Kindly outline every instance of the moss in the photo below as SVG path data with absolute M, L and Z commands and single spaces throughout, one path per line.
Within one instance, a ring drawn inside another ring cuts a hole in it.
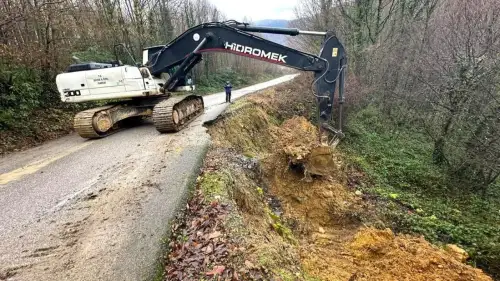
M 276 232 L 281 236 L 285 238 L 296 245 L 297 242 L 293 236 L 293 235 L 292 231 L 281 223 L 279 222 L 275 222 L 277 223 L 272 224 L 273 227 Z
M 274 257 L 273 257 L 266 252 L 262 252 L 260 253 L 259 254 L 257 260 L 260 266 L 264 267 L 262 268 L 267 268 L 274 267 Z
M 251 152 L 243 152 L 243 155 L 248 158 L 255 158 L 255 154 Z
M 266 211 L 268 215 L 272 222 L 272 226 L 275 231 L 282 237 L 294 245 L 297 245 L 298 243 L 297 239 L 294 237 L 293 233 L 290 228 L 289 228 L 282 222 L 280 217 L 274 213 L 268 208 L 266 208 Z
M 258 196 L 263 196 L 264 194 L 264 192 L 262 188 L 261 187 L 257 187 L 256 189 L 258 194 L 260 195 Z
M 198 179 L 200 187 L 205 197 L 209 200 L 224 199 L 228 199 L 228 190 L 227 186 L 231 183 L 230 174 L 219 171 L 215 172 L 209 172 L 205 173 L 202 177 Z
M 294 281 L 298 280 L 311 281 L 321 281 L 321 279 L 309 276 L 308 274 L 299 272 L 295 273 L 295 274 L 290 272 L 283 269 L 279 269 L 274 273 L 279 276 L 280 276 L 283 281 Z
M 276 272 L 280 277 L 281 277 L 283 281 L 292 281 L 297 280 L 297 276 L 289 272 L 282 269 L 281 269 Z

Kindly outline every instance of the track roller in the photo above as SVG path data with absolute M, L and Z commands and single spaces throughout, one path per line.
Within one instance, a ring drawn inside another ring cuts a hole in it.
M 195 95 L 184 96 L 175 96 L 160 102 L 153 108 L 153 122 L 157 130 L 162 133 L 177 132 L 186 127 L 191 122 L 203 113 L 204 105 L 202 97 Z

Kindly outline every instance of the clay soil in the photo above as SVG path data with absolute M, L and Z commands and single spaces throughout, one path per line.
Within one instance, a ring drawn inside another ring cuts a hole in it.
M 323 280 L 327 281 L 380 280 L 394 281 L 407 280 L 421 281 L 434 280 L 493 280 L 480 270 L 464 263 L 465 254 L 457 247 L 453 246 L 447 250 L 429 243 L 422 237 L 395 234 L 378 219 L 376 207 L 369 199 L 356 189 L 356 185 L 349 181 L 350 171 L 346 168 L 341 151 L 328 149 L 319 145 L 316 127 L 305 118 L 297 115 L 308 116 L 311 109 L 306 77 L 300 77 L 295 82 L 258 93 L 236 103 L 221 120 L 209 128 L 213 144 L 206 163 L 210 164 L 211 171 L 222 169 L 233 175 L 230 196 L 235 202 L 236 212 L 242 219 L 240 228 L 246 230 L 241 232 L 227 231 L 226 235 L 235 236 L 244 250 L 239 256 L 242 266 L 258 268 L 267 274 L 265 280 Z M 251 177 L 242 168 L 239 157 L 258 162 L 257 168 L 252 168 Z M 227 158 L 228 150 L 232 156 Z
M 263 160 L 265 174 L 271 194 L 277 196 L 282 203 L 285 217 L 298 222 L 295 231 L 300 240 L 299 250 L 304 270 L 312 276 L 325 280 L 448 280 L 492 280 L 479 270 L 466 265 L 452 252 L 448 252 L 430 244 L 421 237 L 415 237 L 404 235 L 394 235 L 390 229 L 379 230 L 371 227 L 364 227 L 363 224 L 371 224 L 370 220 L 376 219 L 371 212 L 373 207 L 360 196 L 356 196 L 355 190 L 347 188 L 347 175 L 343 168 L 342 157 L 337 154 L 323 154 L 323 160 L 315 164 L 320 167 L 324 165 L 330 173 L 330 177 L 317 177 L 308 183 L 297 170 L 284 168 L 289 164 L 286 157 L 281 157 L 282 153 L 293 159 L 299 158 L 308 159 L 314 150 L 309 142 L 317 138 L 315 127 L 302 117 L 295 117 L 285 121 L 277 130 L 280 137 L 272 155 Z M 332 161 L 324 161 L 329 157 Z M 337 164 L 335 169 L 332 164 Z

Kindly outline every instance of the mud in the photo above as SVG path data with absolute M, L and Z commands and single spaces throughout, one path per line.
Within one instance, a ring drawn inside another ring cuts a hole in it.
M 248 250 L 244 257 L 248 261 L 266 268 L 273 273 L 277 280 L 312 280 L 376 280 L 493 280 L 479 270 L 465 264 L 459 248 L 455 246 L 452 252 L 430 244 L 421 237 L 394 234 L 391 230 L 368 227 L 379 225 L 374 206 L 355 189 L 356 184 L 348 175 L 341 151 L 328 149 L 319 145 L 316 127 L 303 117 L 294 117 L 293 113 L 307 107 L 308 103 L 290 104 L 288 100 L 302 101 L 301 92 L 306 87 L 296 83 L 289 87 L 262 92 L 234 105 L 225 118 L 209 129 L 216 149 L 233 150 L 258 160 L 262 184 L 253 179 L 235 179 L 236 184 L 241 180 L 247 185 L 264 186 L 267 198 L 277 199 L 282 212 L 268 215 L 269 211 L 255 210 L 261 207 L 268 210 L 273 206 L 252 203 L 252 212 L 248 211 L 248 203 L 238 206 L 247 229 L 255 230 L 244 238 L 258 250 L 258 254 Z M 240 201 L 245 202 L 245 197 L 255 193 L 250 192 L 239 194 Z M 300 264 L 288 262 L 290 257 L 299 258 Z M 276 235 L 281 237 L 280 243 L 276 243 Z M 307 174 L 322 175 L 308 178 Z
M 160 255 L 161 241 L 166 231 L 165 227 L 186 195 L 189 181 L 188 175 L 198 171 L 199 156 L 204 148 L 194 145 L 208 142 L 208 136 L 200 125 L 183 133 L 174 135 L 159 135 L 155 132 L 142 138 L 140 144 L 132 146 L 130 154 L 125 155 L 109 167 L 99 170 L 100 175 L 85 188 L 60 200 L 53 208 L 19 233 L 16 239 L 2 240 L 0 250 L 0 280 L 118 280 L 146 280 L 154 271 L 156 258 Z
M 333 148 L 326 145 L 322 145 L 319 140 L 317 127 L 310 123 L 305 117 L 300 116 L 296 116 L 286 120 L 278 129 L 279 140 L 277 150 L 283 150 L 284 154 L 288 156 L 289 161 L 292 166 L 295 165 L 303 166 L 304 170 L 304 174 L 307 179 L 312 175 L 329 176 L 335 173 L 339 169 L 335 161 Z
M 355 236 L 349 247 L 355 257 L 354 261 L 357 266 L 357 270 L 355 274 L 357 280 L 441 280 L 492 280 L 483 274 L 481 270 L 472 268 L 461 261 L 451 254 L 430 244 L 421 237 L 414 237 L 406 235 L 394 235 L 389 229 L 383 230 L 378 230 L 371 228 L 360 230 Z

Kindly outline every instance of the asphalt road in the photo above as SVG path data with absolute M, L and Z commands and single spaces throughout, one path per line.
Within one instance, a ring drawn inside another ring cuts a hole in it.
M 0 157 L 0 280 L 144 280 L 150 278 L 155 272 L 169 221 L 183 203 L 189 187 L 196 177 L 210 139 L 202 123 L 217 117 L 227 106 L 224 93 L 204 96 L 206 109 L 204 114 L 182 131 L 175 134 L 159 134 L 150 123 L 122 131 L 100 140 L 85 140 L 73 134 L 26 151 Z M 293 79 L 293 74 L 239 90 L 233 91 L 234 98 Z

